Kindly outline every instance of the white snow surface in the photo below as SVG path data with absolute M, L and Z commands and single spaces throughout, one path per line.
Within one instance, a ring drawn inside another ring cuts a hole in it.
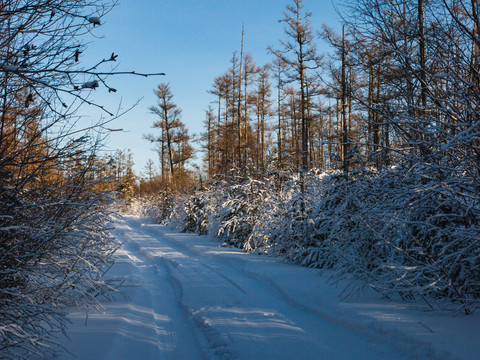
M 58 359 L 249 359 L 476 359 L 480 358 L 480 319 L 477 314 L 466 316 L 461 314 L 425 312 L 392 304 L 372 293 L 348 301 L 339 299 L 340 288 L 330 285 L 326 275 L 322 271 L 304 268 L 275 258 L 245 253 L 238 249 L 225 247 L 212 237 L 181 233 L 171 227 L 147 223 L 145 219 L 126 215 L 115 223 L 119 238 L 125 245 L 116 254 L 117 262 L 106 277 L 124 281 L 123 290 L 128 298 L 117 296 L 114 301 L 103 303 L 103 311 L 87 314 L 73 310 L 69 313 L 72 324 L 63 343 L 76 357 L 64 351 Z

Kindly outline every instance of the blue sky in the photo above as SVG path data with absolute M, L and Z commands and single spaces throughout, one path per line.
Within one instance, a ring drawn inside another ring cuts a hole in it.
M 123 109 L 128 108 L 139 99 L 144 98 L 136 107 L 110 126 L 125 131 L 112 133 L 108 145 L 110 150 L 130 148 L 134 155 L 135 171 L 139 174 L 150 157 L 158 166 L 158 160 L 151 144 L 142 139 L 142 135 L 156 132 L 151 126 L 155 118 L 147 109 L 157 101 L 152 90 L 161 82 L 169 82 L 174 95 L 174 101 L 183 111 L 182 119 L 191 133 L 201 133 L 205 110 L 214 99 L 208 92 L 215 77 L 227 70 L 233 52 L 240 49 L 242 21 L 245 27 L 244 50 L 251 53 L 258 66 L 272 60 L 266 49 L 270 45 L 277 48 L 279 39 L 284 39 L 283 24 L 278 22 L 283 16 L 283 11 L 290 0 L 123 0 L 103 19 L 103 24 L 94 31 L 98 37 L 89 44 L 83 60 L 90 62 L 109 56 L 113 52 L 119 55 L 117 70 L 124 71 L 134 70 L 138 72 L 165 72 L 167 76 L 147 78 L 120 76 L 110 78 L 109 85 L 117 89 L 117 93 L 108 93 L 105 88 L 99 87 L 91 96 L 112 111 L 116 111 L 120 103 Z M 322 22 L 335 27 L 338 18 L 331 0 L 304 0 L 305 8 L 313 13 L 312 22 L 316 29 L 320 29 Z M 88 109 L 84 112 L 94 120 L 103 115 L 97 109 Z M 328 51 L 327 47 L 319 40 L 320 52 Z M 197 162 L 202 158 L 199 152 Z

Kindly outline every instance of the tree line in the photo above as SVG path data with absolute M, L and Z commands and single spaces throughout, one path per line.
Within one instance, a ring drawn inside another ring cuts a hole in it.
M 208 234 L 245 250 L 278 255 L 307 266 L 332 270 L 337 278 L 347 280 L 346 294 L 368 287 L 395 301 L 422 301 L 428 309 L 454 309 L 470 314 L 480 306 L 479 269 L 480 263 L 478 237 L 480 233 L 480 112 L 479 10 L 477 1 L 451 0 L 353 0 L 344 4 L 341 25 L 337 31 L 325 25 L 316 31 L 302 0 L 292 0 L 284 12 L 285 33 L 278 48 L 269 47 L 273 62 L 258 66 L 243 48 L 233 53 L 228 70 L 214 79 L 210 91 L 215 99 L 205 112 L 205 131 L 200 136 L 204 154 L 204 170 L 209 180 L 195 192 L 177 199 L 166 196 L 145 206 L 144 213 L 160 220 L 168 219 L 185 231 Z M 333 50 L 328 57 L 319 56 L 316 45 L 325 40 Z
M 475 2 L 455 1 L 391 1 L 359 0 L 346 4 L 340 33 L 326 26 L 317 31 L 311 21 L 311 15 L 300 0 L 294 0 L 284 11 L 285 33 L 278 49 L 268 48 L 274 59 L 271 63 L 257 66 L 251 55 L 242 51 L 233 53 L 228 70 L 214 79 L 210 92 L 217 99 L 205 112 L 205 132 L 201 135 L 207 176 L 228 175 L 233 169 L 245 176 L 260 177 L 275 171 L 307 171 L 312 169 L 352 171 L 363 166 L 379 170 L 406 161 L 437 165 L 457 169 L 478 172 L 478 71 L 479 67 L 478 32 L 478 7 Z M 328 58 L 320 56 L 317 49 L 317 41 L 326 41 L 334 51 Z

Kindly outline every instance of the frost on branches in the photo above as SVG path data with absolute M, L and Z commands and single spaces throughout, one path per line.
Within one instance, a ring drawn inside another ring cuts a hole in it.
M 297 175 L 277 186 L 274 180 L 240 180 L 236 182 L 212 181 L 209 187 L 177 202 L 170 220 L 183 230 L 216 236 L 225 244 L 234 245 L 248 251 L 284 257 L 305 266 L 328 269 L 333 271 L 332 281 L 346 279 L 350 285 L 345 290 L 346 297 L 367 287 L 375 290 L 394 300 L 422 302 L 427 309 L 451 309 L 471 313 L 478 307 L 480 295 L 480 279 L 476 270 L 480 263 L 480 246 L 477 241 L 480 230 L 480 215 L 473 181 L 469 183 L 468 178 L 450 178 L 448 182 L 440 183 L 430 168 L 419 165 L 408 169 L 399 166 L 380 172 L 361 170 L 351 173 L 349 177 L 340 172 L 325 173 L 318 175 L 311 174 L 306 177 L 306 192 L 302 195 Z M 458 183 L 465 185 L 459 190 Z
M 0 42 L 0 117 L 0 269 L 0 359 L 44 358 L 50 356 L 58 349 L 54 340 L 55 334 L 64 332 L 67 324 L 65 308 L 69 306 L 80 306 L 86 309 L 97 306 L 97 296 L 107 296 L 113 288 L 101 279 L 112 263 L 112 255 L 118 245 L 110 233 L 108 207 L 112 199 L 107 191 L 108 187 L 97 168 L 97 154 L 106 135 L 104 125 L 115 118 L 101 119 L 102 123 L 85 128 L 80 124 L 78 110 L 83 103 L 105 109 L 87 96 L 92 90 L 102 85 L 113 91 L 107 84 L 107 75 L 114 74 L 100 69 L 105 63 L 117 60 L 114 54 L 94 64 L 84 65 L 81 55 L 86 46 L 82 43 L 84 35 L 89 35 L 115 3 L 106 1 L 81 1 L 41 0 L 36 2 L 22 0 L 18 1 L 3 1 L 0 10 L 0 24 L 2 35 Z

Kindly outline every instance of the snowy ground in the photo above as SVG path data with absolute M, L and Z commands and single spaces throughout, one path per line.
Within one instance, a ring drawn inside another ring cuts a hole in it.
M 480 359 L 480 317 L 476 314 L 470 316 L 421 312 L 396 306 L 372 295 L 349 301 L 338 301 L 339 289 L 329 285 L 319 271 L 300 267 L 268 257 L 244 253 L 240 250 L 221 246 L 216 240 L 208 237 L 181 233 L 168 227 L 146 223 L 136 217 L 125 217 L 117 222 L 119 237 L 126 245 L 117 254 L 117 263 L 108 274 L 110 278 L 125 279 L 125 291 L 129 300 L 120 297 L 115 301 L 104 304 L 104 312 L 89 314 L 71 311 L 72 325 L 68 333 L 71 341 L 65 341 L 65 346 L 80 359 L 249 359 Z M 72 355 L 62 354 L 61 359 L 75 359 Z

